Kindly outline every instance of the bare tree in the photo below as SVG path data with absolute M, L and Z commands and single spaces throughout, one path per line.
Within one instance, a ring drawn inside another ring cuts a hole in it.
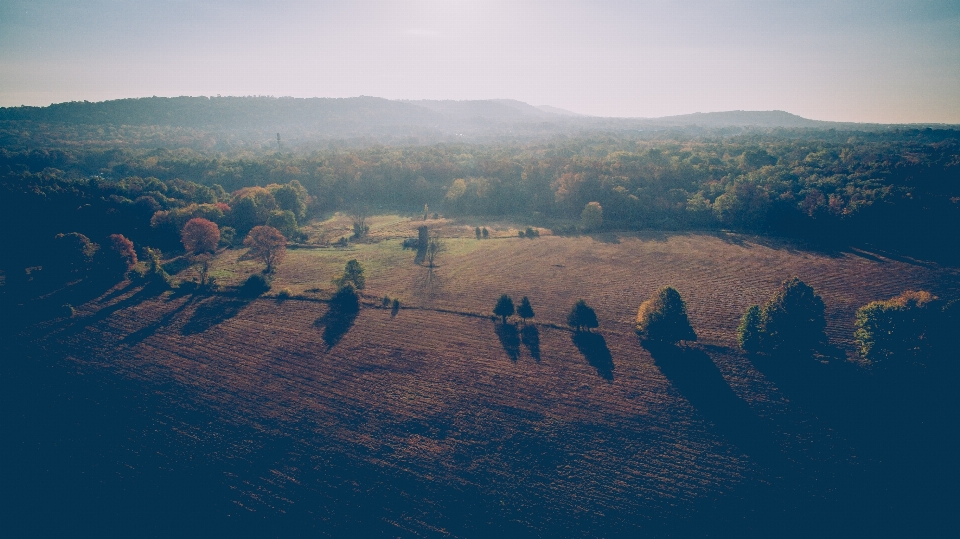
M 354 208 L 351 214 L 353 221 L 353 237 L 357 239 L 361 238 L 367 235 L 370 227 L 365 222 L 367 215 L 367 209 L 361 204 L 357 204 Z
M 441 239 L 439 232 L 435 232 L 430 238 L 425 249 L 425 260 L 427 263 L 429 268 L 433 268 L 435 259 L 439 253 L 446 252 L 446 243 Z

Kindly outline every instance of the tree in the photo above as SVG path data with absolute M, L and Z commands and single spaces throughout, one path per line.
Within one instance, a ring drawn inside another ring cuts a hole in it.
M 481 230 L 483 239 L 487 239 L 489 236 L 489 232 L 487 228 L 485 227 L 484 226 Z
M 856 314 L 855 329 L 855 339 L 863 357 L 878 365 L 893 362 L 903 365 L 916 360 L 922 361 L 929 352 L 931 341 L 938 340 L 934 336 L 938 320 L 942 312 L 938 298 L 925 291 L 908 291 L 896 297 L 883 301 L 874 301 L 860 308 Z
M 479 226 L 478 225 L 475 229 L 476 240 L 477 239 L 481 239 L 481 230 Z
M 132 269 L 137 263 L 137 256 L 135 251 L 133 242 L 128 239 L 121 234 L 113 234 L 108 237 L 111 241 L 110 258 L 107 263 L 111 273 L 122 276 Z
M 760 314 L 760 348 L 766 352 L 782 351 L 790 353 L 807 353 L 820 347 L 826 342 L 825 327 L 825 304 L 811 287 L 795 277 L 783 282 L 768 302 L 764 305 Z
M 524 296 L 521 301 L 520 305 L 517 309 L 516 314 L 521 317 L 525 324 L 527 318 L 534 318 L 535 314 L 533 309 L 527 296 Z
M 515 311 L 514 305 L 511 298 L 507 294 L 503 294 L 498 300 L 493 310 L 493 314 L 502 318 L 502 323 L 506 324 L 506 318 L 513 315 Z
M 358 290 L 363 290 L 365 287 L 364 267 L 355 259 L 352 259 L 346 263 L 342 276 L 334 281 L 340 288 L 347 284 L 351 284 Z
M 303 220 L 306 215 L 306 211 L 308 196 L 306 189 L 297 180 L 293 180 L 287 184 L 276 187 L 273 191 L 273 195 L 280 210 L 287 210 L 292 212 L 298 221 Z
M 428 264 L 428 267 L 433 268 L 435 259 L 438 255 L 446 250 L 446 243 L 439 237 L 439 232 L 435 232 L 430 238 L 427 244 L 424 255 L 425 259 Z
M 220 234 L 218 226 L 212 221 L 202 218 L 193 218 L 186 223 L 181 233 L 181 240 L 185 249 L 189 254 L 198 255 L 205 253 L 215 252 L 220 240 Z
M 86 236 L 77 232 L 62 234 L 55 235 L 54 242 L 55 246 L 51 253 L 53 260 L 52 265 L 55 272 L 70 273 L 83 272 L 87 270 L 99 249 L 99 245 L 93 242 Z
M 695 341 L 697 337 L 688 320 L 685 303 L 677 290 L 668 286 L 659 289 L 654 296 L 642 303 L 639 307 L 636 322 L 636 332 L 642 339 L 666 343 L 676 343 L 680 341 Z
M 244 245 L 250 249 L 248 251 L 251 256 L 264 262 L 266 265 L 265 273 L 271 273 L 276 265 L 282 262 L 286 253 L 286 239 L 277 229 L 267 226 L 256 226 L 250 232 L 244 241 Z
M 366 208 L 362 205 L 358 204 L 354 209 L 352 213 L 353 225 L 353 237 L 357 239 L 366 236 L 370 228 L 366 223 L 367 213 Z
M 737 329 L 737 340 L 739 345 L 744 351 L 752 353 L 756 352 L 760 350 L 762 329 L 761 325 L 762 317 L 762 311 L 760 305 L 751 305 L 744 314 L 741 319 Z
M 300 235 L 297 221 L 293 212 L 288 210 L 275 210 L 270 213 L 265 225 L 275 228 L 281 232 L 285 238 L 292 239 Z
M 578 332 L 598 327 L 599 325 L 595 312 L 592 308 L 587 305 L 583 299 L 579 299 L 572 308 L 567 320 L 569 326 Z
M 587 203 L 581 213 L 581 223 L 584 230 L 595 230 L 601 227 L 603 220 L 603 213 L 601 205 L 597 201 Z

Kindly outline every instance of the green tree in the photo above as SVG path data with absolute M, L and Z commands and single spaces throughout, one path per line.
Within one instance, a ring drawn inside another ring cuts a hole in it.
M 579 299 L 572 308 L 568 316 L 567 321 L 569 326 L 578 332 L 595 328 L 599 326 L 595 311 L 585 303 L 584 299 Z
M 88 269 L 96 254 L 99 249 L 99 245 L 93 242 L 86 236 L 77 232 L 63 233 L 54 236 L 54 248 L 51 254 L 53 270 L 63 273 L 83 273 Z
M 812 287 L 795 277 L 783 282 L 771 298 L 764 306 L 761 313 L 761 333 L 760 346 L 766 351 L 783 351 L 793 353 L 806 353 L 819 348 L 826 342 L 825 327 L 825 304 Z
M 584 230 L 590 231 L 599 229 L 602 225 L 603 221 L 603 211 L 601 205 L 596 201 L 587 203 L 581 213 L 581 224 Z
M 355 259 L 351 259 L 346 264 L 342 276 L 334 281 L 340 288 L 348 284 L 352 284 L 356 290 L 363 290 L 365 286 L 364 266 Z
M 305 218 L 307 205 L 308 195 L 306 190 L 297 180 L 293 180 L 285 185 L 279 186 L 272 191 L 277 204 L 280 209 L 290 211 L 293 213 L 297 221 L 301 221 Z
M 908 291 L 896 297 L 883 301 L 874 301 L 860 308 L 856 314 L 855 329 L 855 338 L 862 356 L 877 365 L 907 364 L 914 361 L 922 362 L 929 353 L 933 334 L 942 311 L 937 297 L 925 291 Z
M 521 301 L 519 306 L 517 309 L 516 314 L 521 317 L 525 324 L 527 318 L 534 318 L 535 314 L 533 309 L 527 296 L 524 296 Z
M 275 228 L 281 232 L 285 238 L 292 239 L 299 236 L 299 227 L 295 216 L 293 212 L 289 210 L 275 210 L 270 213 L 265 225 Z
M 481 230 L 479 226 L 475 228 L 475 234 L 477 240 L 481 239 Z
M 515 312 L 515 308 L 512 299 L 506 294 L 502 294 L 498 300 L 493 310 L 493 314 L 501 317 L 502 323 L 506 324 L 506 318 L 513 315 Z
M 437 256 L 441 253 L 446 251 L 446 245 L 439 235 L 439 232 L 435 232 L 430 238 L 426 246 L 424 257 L 425 255 L 425 260 L 428 264 L 428 267 L 433 268 Z
M 696 341 L 697 337 L 688 320 L 685 303 L 677 290 L 668 286 L 659 289 L 654 296 L 642 303 L 639 307 L 636 322 L 636 332 L 642 339 L 646 340 L 669 343 L 675 343 L 681 341 Z
M 487 239 L 489 236 L 489 232 L 487 228 L 485 227 L 484 226 L 481 230 L 483 239 Z

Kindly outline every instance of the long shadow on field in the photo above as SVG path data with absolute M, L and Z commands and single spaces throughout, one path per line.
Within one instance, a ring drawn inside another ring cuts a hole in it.
M 500 324 L 495 324 L 495 331 L 504 350 L 513 362 L 517 361 L 519 357 L 521 340 L 516 325 L 508 323 Z
M 606 344 L 604 337 L 600 334 L 587 331 L 585 332 L 574 332 L 572 336 L 572 341 L 580 352 L 597 371 L 598 375 L 608 381 L 612 381 L 614 377 L 613 373 L 614 367 L 611 354 Z
M 540 338 L 538 328 L 533 325 L 525 325 L 520 331 L 520 337 L 523 344 L 528 350 L 530 354 L 535 360 L 539 362 L 541 357 L 540 346 Z
M 746 403 L 733 392 L 710 357 L 701 350 L 694 348 L 683 348 L 668 344 L 644 342 L 643 346 L 650 352 L 662 373 L 705 419 L 713 423 L 720 432 L 734 444 L 771 472 L 775 476 L 790 476 L 786 462 L 767 426 L 763 424 Z
M 201 333 L 235 316 L 251 302 L 253 298 L 239 297 L 211 296 L 200 302 L 190 320 L 184 326 L 180 332 L 184 335 L 189 335 Z
M 343 312 L 337 309 L 332 308 L 314 322 L 314 327 L 323 327 L 322 337 L 329 349 L 336 345 L 349 331 L 352 327 L 359 312 Z
M 124 337 L 121 342 L 125 345 L 130 346 L 136 345 L 145 340 L 162 328 L 170 324 L 176 317 L 176 316 L 195 301 L 196 296 L 191 296 L 180 305 L 157 321 L 148 325 L 141 329 L 131 333 Z

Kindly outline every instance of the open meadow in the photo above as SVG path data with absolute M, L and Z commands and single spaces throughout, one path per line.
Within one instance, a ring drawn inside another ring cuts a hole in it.
M 228 291 L 263 266 L 237 249 L 218 252 L 209 272 L 226 291 L 214 293 L 153 292 L 128 281 L 78 308 L 75 316 L 42 323 L 23 332 L 23 346 L 48 365 L 129 397 L 75 399 L 88 409 L 136 417 L 83 442 L 101 473 L 142 499 L 147 477 L 162 476 L 216 522 L 277 532 L 290 529 L 340 536 L 350 533 L 413 537 L 522 535 L 605 536 L 766 534 L 775 524 L 778 536 L 819 532 L 938 531 L 957 496 L 936 494 L 958 478 L 947 441 L 957 434 L 956 411 L 939 391 L 916 391 L 928 379 L 890 381 L 856 358 L 853 345 L 854 313 L 861 305 L 917 288 L 956 298 L 960 284 L 957 269 L 860 251 L 816 252 L 768 239 L 728 233 L 622 233 L 525 239 L 509 224 L 376 216 L 367 239 L 344 248 L 308 246 L 289 249 L 267 295 L 251 300 Z M 748 357 L 738 350 L 734 331 L 747 306 L 765 301 L 782 281 L 795 275 L 811 285 L 824 299 L 832 353 L 798 363 Z M 644 349 L 633 330 L 638 304 L 666 284 L 681 292 L 699 340 L 670 353 Z M 335 278 L 351 258 L 365 267 L 364 308 L 345 333 L 330 340 L 322 324 Z M 446 244 L 433 269 L 414 263 L 415 252 L 400 245 L 423 224 L 440 231 Z M 490 317 L 494 305 L 503 293 L 529 297 L 537 316 L 503 326 Z M 601 326 L 591 334 L 577 336 L 566 328 L 566 315 L 579 297 L 595 309 Z M 337 217 L 305 228 L 312 241 L 338 239 Z M 38 465 L 21 472 L 43 486 L 52 473 Z M 162 518 L 144 515 L 145 530 L 163 529 Z M 400 299 L 400 310 L 380 306 L 383 296 Z M 490 239 L 475 239 L 477 225 L 490 228 Z M 192 279 L 189 267 L 176 277 Z

